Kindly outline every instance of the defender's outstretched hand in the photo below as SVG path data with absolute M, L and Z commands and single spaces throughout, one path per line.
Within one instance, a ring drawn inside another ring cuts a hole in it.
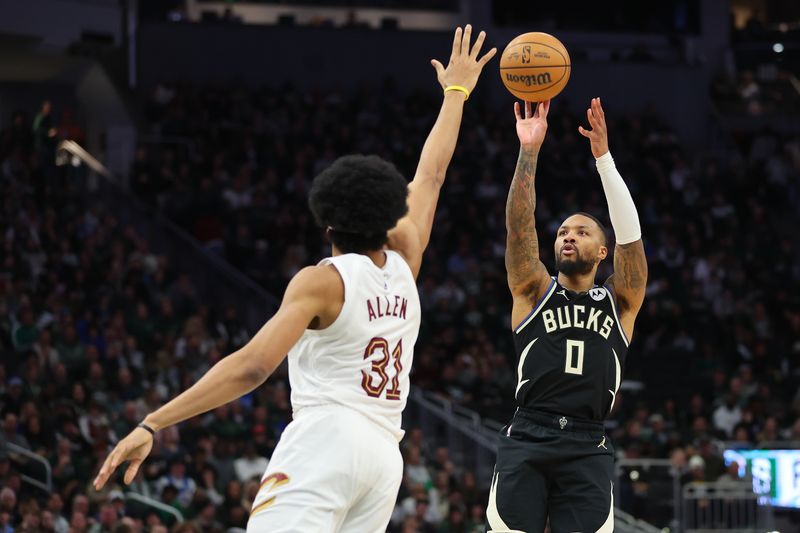
M 591 99 L 591 107 L 587 110 L 587 117 L 592 130 L 587 130 L 580 126 L 578 127 L 579 133 L 590 140 L 591 151 L 595 158 L 598 158 L 609 152 L 607 128 L 603 109 L 599 97 Z
M 95 490 L 100 490 L 121 464 L 126 461 L 130 462 L 124 477 L 125 484 L 130 484 L 135 477 L 140 466 L 149 454 L 153 445 L 153 436 L 145 429 L 136 427 L 129 435 L 119 442 L 108 456 L 94 481 Z
M 486 37 L 485 31 L 481 31 L 470 50 L 472 27 L 468 24 L 463 31 L 460 27 L 456 29 L 450 59 L 446 68 L 437 59 L 432 59 L 431 63 L 436 71 L 438 80 L 443 89 L 452 86 L 460 86 L 472 92 L 483 68 L 498 50 L 494 47 L 481 57 L 477 58 Z
M 538 104 L 535 112 L 532 111 L 532 102 L 525 102 L 525 117 L 521 115 L 519 102 L 515 102 L 514 106 L 514 110 L 516 118 L 516 129 L 522 148 L 538 150 L 541 146 L 545 137 L 547 129 L 547 117 L 550 105 L 550 100 Z

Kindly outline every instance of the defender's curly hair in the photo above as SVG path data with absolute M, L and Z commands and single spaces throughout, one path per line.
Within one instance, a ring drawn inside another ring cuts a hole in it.
M 344 253 L 361 253 L 371 250 L 379 250 L 387 243 L 387 234 L 408 211 L 407 203 L 408 185 L 405 179 L 393 165 L 377 156 L 349 155 L 338 159 L 314 179 L 309 195 L 309 206 L 318 224 L 323 228 L 330 228 L 329 236 L 334 245 Z

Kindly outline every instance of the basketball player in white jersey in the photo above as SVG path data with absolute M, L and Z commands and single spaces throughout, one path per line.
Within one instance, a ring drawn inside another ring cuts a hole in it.
M 292 392 L 293 418 L 275 450 L 252 508 L 248 532 L 384 532 L 391 515 L 402 478 L 403 466 L 398 444 L 402 437 L 401 416 L 409 391 L 409 374 L 420 323 L 420 305 L 415 281 L 430 235 L 439 192 L 456 143 L 464 105 L 482 70 L 497 50 L 478 56 L 486 35 L 482 31 L 471 47 L 471 26 L 456 29 L 448 67 L 432 60 L 444 92 L 440 113 L 424 145 L 415 177 L 409 185 L 392 165 L 375 156 L 343 156 L 315 179 L 308 202 L 319 224 L 326 228 L 333 245 L 332 257 L 298 272 L 288 285 L 280 309 L 245 347 L 223 359 L 192 387 L 150 415 L 111 451 L 94 482 L 98 491 L 123 462 L 130 461 L 123 479 L 129 484 L 151 450 L 153 433 L 241 397 L 263 383 L 289 353 L 289 374 Z

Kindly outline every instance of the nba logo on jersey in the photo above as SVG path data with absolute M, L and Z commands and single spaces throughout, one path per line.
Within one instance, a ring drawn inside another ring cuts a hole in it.
M 589 291 L 589 294 L 593 300 L 597 301 L 601 301 L 606 295 L 606 289 L 602 287 L 595 287 Z

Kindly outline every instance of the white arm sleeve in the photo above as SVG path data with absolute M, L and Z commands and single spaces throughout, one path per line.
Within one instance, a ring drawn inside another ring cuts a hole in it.
M 622 177 L 616 168 L 611 154 L 608 152 L 595 160 L 601 179 L 608 205 L 610 218 L 615 234 L 617 244 L 628 244 L 641 239 L 641 229 L 637 211 L 631 195 Z

